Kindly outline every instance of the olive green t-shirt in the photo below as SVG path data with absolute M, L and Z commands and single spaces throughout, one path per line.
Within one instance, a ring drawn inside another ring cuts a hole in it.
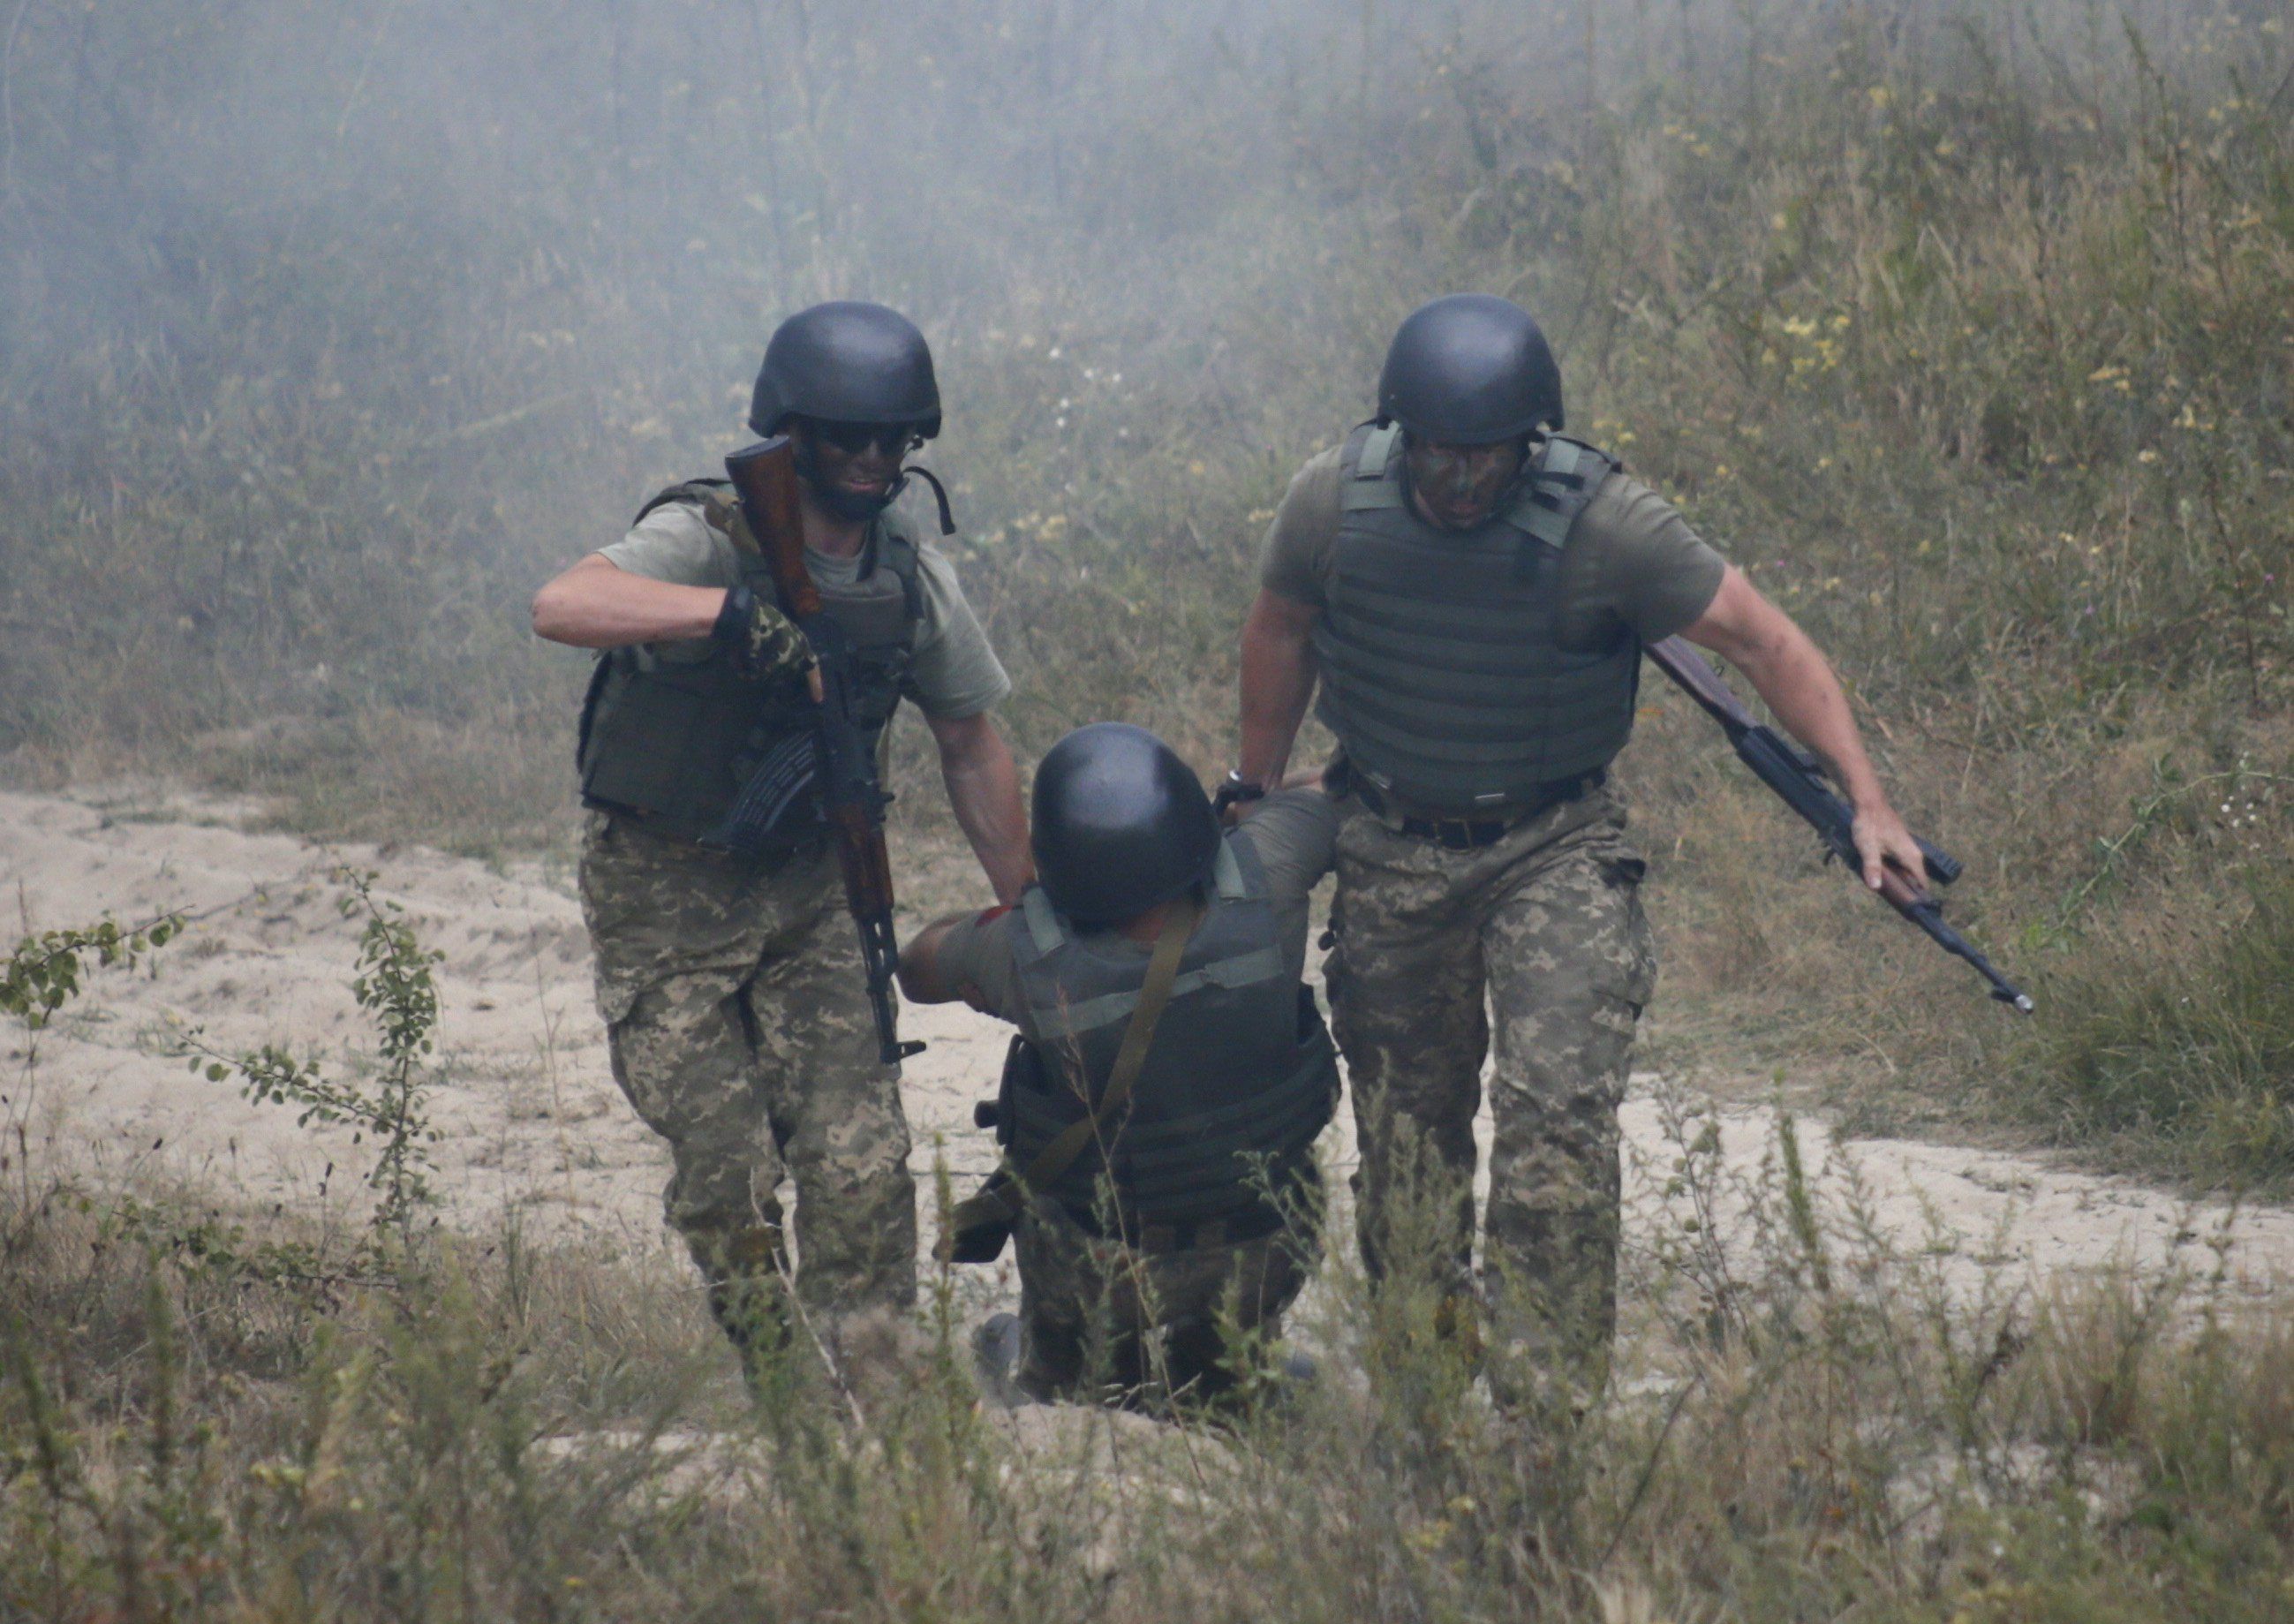
M 1249 843 L 1265 873 L 1280 946 L 1293 978 L 1303 975 L 1310 893 L 1333 863 L 1338 818 L 1338 806 L 1316 787 L 1271 793 L 1242 823 L 1239 837 Z M 980 1008 L 997 1017 L 1017 1022 L 1024 1009 L 1012 934 L 1022 925 L 1017 912 L 998 908 L 962 920 L 942 936 L 937 964 L 947 984 L 978 993 Z M 1102 957 L 1150 959 L 1151 949 L 1110 930 L 1084 933 L 1081 940 Z
M 928 715 L 943 720 L 963 719 L 987 711 L 1007 697 L 1013 686 L 963 592 L 951 562 L 930 540 L 916 543 L 922 611 L 906 691 Z M 711 527 L 695 507 L 672 502 L 647 515 L 622 539 L 598 551 L 608 561 L 635 575 L 681 585 L 730 588 L 741 580 L 737 554 L 728 538 Z M 817 583 L 848 586 L 858 577 L 859 557 L 835 559 L 808 547 L 806 561 Z
M 1720 588 L 1726 566 L 1723 558 L 1695 533 L 1674 508 L 1640 481 L 1621 471 L 1608 476 L 1571 527 L 1558 579 L 1566 597 L 1559 618 L 1580 635 L 1599 642 L 1611 626 L 1622 624 L 1648 643 L 1680 632 L 1704 614 Z M 1340 525 L 1341 446 L 1311 459 L 1293 479 L 1269 527 L 1263 555 L 1261 584 L 1281 596 L 1318 608 L 1323 607 Z

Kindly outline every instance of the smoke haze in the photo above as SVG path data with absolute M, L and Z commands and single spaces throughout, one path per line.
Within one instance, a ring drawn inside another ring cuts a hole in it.
M 1013 717 L 1034 744 L 1082 714 L 1138 714 L 1215 755 L 1225 721 L 1211 714 L 1265 516 L 1297 463 L 1363 415 L 1385 337 L 1412 305 L 1458 287 L 1509 292 L 1547 319 L 1578 399 L 1633 407 L 1637 376 L 1712 315 L 1716 293 L 1783 288 L 1730 231 L 1761 236 L 1802 185 L 1810 210 L 1868 207 L 1818 171 L 1843 149 L 1890 163 L 1891 83 L 2043 190 L 2132 91 L 2130 38 L 2200 87 L 2276 71 L 2282 45 L 2216 7 L 2151 3 L 2118 18 L 2066 3 L 2002 20 L 1966 5 L 1615 0 L 1608 4 L 966 0 L 938 4 L 747 0 L 450 5 L 440 0 L 16 0 L 0 12 L 0 476 L 6 482 L 0 747 L 60 763 L 102 739 L 136 752 L 200 739 L 308 773 L 314 751 L 371 756 L 373 714 L 411 751 L 425 730 L 534 732 L 569 705 L 581 662 L 529 645 L 520 611 L 538 579 L 613 536 L 652 488 L 709 469 L 732 444 L 763 338 L 787 312 L 824 297 L 874 297 L 908 310 L 933 340 L 951 412 L 930 460 L 956 486 L 966 580 L 1017 666 L 1066 673 L 1055 694 L 1025 682 Z M 239 732 L 283 716 L 324 727 L 248 746 Z M 1644 426 L 1636 455 L 1685 480 L 1661 432 Z M 1950 204 L 1911 198 L 1914 229 L 1951 230 Z M 530 747 L 555 777 L 564 778 L 556 720 Z M 1698 180 L 1718 143 L 1742 173 Z

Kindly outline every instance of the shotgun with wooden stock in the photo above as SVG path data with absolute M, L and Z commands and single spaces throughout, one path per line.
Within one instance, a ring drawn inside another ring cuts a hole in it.
M 1855 872 L 1863 863 L 1853 841 L 1853 812 L 1830 786 L 1818 763 L 1775 730 L 1759 722 L 1702 656 L 1678 636 L 1645 646 L 1647 657 L 1720 724 L 1739 756 L 1755 775 L 1818 832 L 1828 853 Z M 1985 956 L 1942 918 L 1940 904 L 1915 877 L 1884 867 L 1879 896 L 1943 949 L 1970 964 L 1988 982 L 1991 997 L 2025 1015 L 2032 1012 L 2032 1000 L 2005 979 Z M 1958 877 L 1964 865 L 1940 848 L 1919 839 L 1926 880 L 1947 886 Z
M 879 782 L 877 761 L 856 712 L 853 648 L 842 626 L 826 611 L 805 561 L 793 445 L 785 436 L 777 436 L 726 456 L 725 464 L 748 530 L 766 565 L 782 609 L 803 633 L 818 662 L 821 693 L 810 734 L 799 734 L 752 772 L 712 844 L 736 851 L 753 849 L 773 828 L 798 795 L 811 789 L 836 847 L 850 911 L 858 926 L 882 1064 L 895 1066 L 925 1045 L 898 1039 L 894 986 L 899 966 L 891 878 L 883 829 L 884 812 L 891 799 Z

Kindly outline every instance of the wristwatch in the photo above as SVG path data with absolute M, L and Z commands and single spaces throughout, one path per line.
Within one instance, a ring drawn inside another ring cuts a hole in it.
M 1232 806 L 1265 798 L 1267 793 L 1265 787 L 1257 781 L 1245 779 L 1238 770 L 1231 770 L 1222 782 L 1213 798 L 1213 812 L 1223 816 Z

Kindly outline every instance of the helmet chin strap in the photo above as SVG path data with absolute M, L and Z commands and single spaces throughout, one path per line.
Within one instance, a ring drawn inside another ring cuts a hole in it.
M 930 486 L 935 497 L 941 536 L 954 535 L 956 528 L 948 492 L 941 481 L 928 469 L 918 465 L 903 469 L 899 480 L 893 486 L 891 494 L 896 496 L 911 476 L 920 477 Z

